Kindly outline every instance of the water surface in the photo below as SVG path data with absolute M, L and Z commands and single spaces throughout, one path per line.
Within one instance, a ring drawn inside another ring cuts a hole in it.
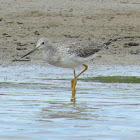
M 0 139 L 5 140 L 11 139 L 22 140 L 37 140 L 40 138 L 43 140 L 49 139 L 54 140 L 52 139 L 63 140 L 61 139 L 74 140 L 90 140 L 94 139 L 99 140 L 118 140 L 131 139 L 136 140 L 140 139 L 140 84 L 139 80 L 140 76 L 140 66 L 101 66 L 94 68 L 90 68 L 78 81 L 77 85 L 76 104 L 70 102 L 71 95 L 70 80 L 73 76 L 72 70 L 59 68 L 48 66 L 43 66 L 33 65 L 31 66 L 16 66 L 0 67 L 0 123 Z M 105 80 L 112 79 L 111 82 Z M 77 70 L 80 71 L 81 67 Z M 119 79 L 125 79 L 123 81 Z

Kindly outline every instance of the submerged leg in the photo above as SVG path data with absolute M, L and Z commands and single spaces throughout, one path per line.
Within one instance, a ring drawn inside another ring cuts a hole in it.
M 74 77 L 71 81 L 72 95 L 71 101 L 74 102 L 75 102 L 75 97 L 76 89 L 75 88 L 77 83 L 77 79 L 76 74 L 74 69 Z
M 71 101 L 74 102 L 76 101 L 75 95 L 76 93 L 76 89 L 75 89 L 77 82 L 77 78 L 88 69 L 88 66 L 85 64 L 82 65 L 85 66 L 85 69 L 80 73 L 76 76 L 75 69 L 74 72 L 74 77 L 71 81 L 72 94 L 72 98 Z

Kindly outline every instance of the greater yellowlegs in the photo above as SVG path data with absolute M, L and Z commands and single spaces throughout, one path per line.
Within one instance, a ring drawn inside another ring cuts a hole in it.
M 74 73 L 74 77 L 71 81 L 72 94 L 72 98 L 71 101 L 75 101 L 75 97 L 76 89 L 75 89 L 77 82 L 77 78 L 88 69 L 88 66 L 84 63 L 96 57 L 97 56 L 97 52 L 109 45 L 111 42 L 104 43 L 103 45 L 93 44 L 89 45 L 76 42 L 69 41 L 60 43 L 53 43 L 47 38 L 42 38 L 38 40 L 36 48 L 32 50 L 28 53 L 23 56 L 22 57 L 22 58 L 30 54 L 39 49 L 42 49 L 46 58 L 46 62 L 52 65 L 65 68 L 69 68 L 73 69 Z M 82 65 L 86 68 L 84 70 L 77 75 L 76 76 L 75 68 L 79 66 Z

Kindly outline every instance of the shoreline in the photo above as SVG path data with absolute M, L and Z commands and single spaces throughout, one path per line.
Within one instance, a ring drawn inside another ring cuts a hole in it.
M 22 2 L 18 2 L 13 0 L 10 2 L 7 0 L 1 3 L 1 7 L 0 28 L 1 32 L 0 37 L 0 65 L 22 65 L 22 62 L 14 62 L 11 64 L 12 60 L 20 58 L 24 54 L 25 54 L 34 48 L 36 45 L 37 40 L 43 37 L 47 37 L 53 41 L 51 42 L 76 41 L 84 42 L 89 44 L 96 43 L 102 44 L 111 39 L 113 43 L 107 48 L 109 49 L 104 49 L 99 52 L 99 57 L 93 60 L 93 63 L 105 64 L 109 64 L 111 65 L 116 64 L 133 65 L 140 65 L 140 32 L 139 17 L 140 13 L 139 4 L 136 0 L 132 0 L 131 2 L 123 0 L 119 1 L 119 0 L 104 1 L 100 2 L 87 0 L 79 2 L 77 1 L 70 1 L 60 0 L 59 2 L 48 0 L 45 6 L 42 3 L 46 1 L 34 2 L 26 0 Z M 34 63 L 39 63 L 44 66 L 45 61 L 42 54 L 40 53 L 29 57 L 33 61 L 25 62 L 30 64 Z

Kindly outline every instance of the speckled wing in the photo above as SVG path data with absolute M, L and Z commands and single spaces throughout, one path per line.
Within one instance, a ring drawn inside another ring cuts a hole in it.
M 103 48 L 110 44 L 111 43 L 105 43 L 102 45 L 97 44 L 85 45 L 78 43 L 71 43 L 70 45 L 69 43 L 69 48 L 68 52 L 71 54 L 74 54 L 80 57 L 81 57 L 85 58 L 90 56 L 93 55 L 99 51 Z

